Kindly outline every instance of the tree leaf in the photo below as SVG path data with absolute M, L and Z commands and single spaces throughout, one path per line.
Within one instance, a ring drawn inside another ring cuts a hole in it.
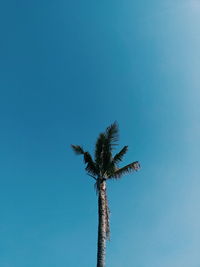
M 119 153 L 116 154 L 113 159 L 113 163 L 116 164 L 118 164 L 121 160 L 122 162 L 123 156 L 127 153 L 128 149 L 128 146 L 124 146 Z
M 111 146 L 112 149 L 113 147 L 113 146 L 117 145 L 116 143 L 119 139 L 119 130 L 117 122 L 116 121 L 108 127 L 107 128 L 105 132 L 106 137 L 110 146 Z
M 109 179 L 112 178 L 118 179 L 122 177 L 122 176 L 126 174 L 134 171 L 138 171 L 140 169 L 140 165 L 138 161 L 136 161 L 132 163 L 125 166 L 121 168 L 120 168 L 113 173 L 109 178 Z
M 78 145 L 71 145 L 72 148 L 75 153 L 75 154 L 79 155 L 84 154 L 84 151 L 82 147 Z

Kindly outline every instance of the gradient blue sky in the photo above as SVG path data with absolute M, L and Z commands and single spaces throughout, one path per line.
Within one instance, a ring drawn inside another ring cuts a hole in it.
M 200 196 L 199 164 L 200 130 L 199 122 L 200 112 L 200 2 L 192 0 L 145 1 L 117 0 L 106 1 L 52 0 L 19 1 L 7 0 L 0 3 L 0 162 L 0 267 L 92 267 L 96 265 L 97 200 L 93 187 L 93 180 L 85 175 L 81 158 L 76 157 L 70 149 L 69 144 L 83 144 L 85 148 L 92 151 L 98 133 L 115 120 L 120 124 L 120 146 L 128 144 L 129 148 L 125 163 L 137 160 L 141 162 L 142 170 L 138 173 L 124 177 L 121 181 L 108 183 L 109 202 L 111 211 L 111 241 L 107 247 L 107 267 L 200 267 L 200 214 L 199 210 Z

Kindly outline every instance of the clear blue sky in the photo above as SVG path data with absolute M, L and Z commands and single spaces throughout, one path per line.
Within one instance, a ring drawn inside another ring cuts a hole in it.
M 196 0 L 139 1 L 123 0 L 100 1 L 60 0 L 54 1 L 50 0 L 20 1 L 9 0 L 0 2 L 0 186 L 0 267 L 94 267 L 96 263 L 97 213 L 97 200 L 93 186 L 93 180 L 85 175 L 81 158 L 76 157 L 70 149 L 70 144 L 81 144 L 92 152 L 97 135 L 116 119 L 120 127 L 120 145 L 130 145 L 125 164 L 138 159 L 143 167 L 140 172 L 108 184 L 109 201 L 111 212 L 111 241 L 107 247 L 107 267 L 199 267 L 200 235 L 200 191 L 199 168 L 200 126 L 199 122 L 200 112 L 200 2 Z

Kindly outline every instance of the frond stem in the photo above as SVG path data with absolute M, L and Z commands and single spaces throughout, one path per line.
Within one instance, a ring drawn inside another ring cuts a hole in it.
M 87 175 L 91 177 L 96 180 L 98 179 L 96 177 L 92 175 L 87 173 Z

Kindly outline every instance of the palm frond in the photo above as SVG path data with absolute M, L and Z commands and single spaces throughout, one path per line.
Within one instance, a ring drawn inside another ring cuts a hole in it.
M 115 121 L 114 123 L 107 127 L 106 131 L 105 132 L 106 137 L 108 141 L 111 146 L 111 148 L 115 145 L 119 138 L 119 130 L 117 122 Z
M 104 171 L 104 175 L 105 179 L 110 178 L 108 177 L 112 176 L 113 173 L 117 170 L 116 166 L 113 162 L 112 160 L 109 165 L 107 167 L 105 173 Z
M 78 155 L 83 155 L 84 161 L 84 162 L 86 165 L 86 166 L 85 170 L 90 174 L 95 176 L 98 175 L 97 169 L 95 163 L 92 158 L 92 157 L 89 152 L 85 152 L 81 146 L 75 145 L 71 145 L 72 148 L 74 152 Z
M 103 133 L 101 133 L 98 138 L 96 142 L 95 149 L 95 162 L 98 169 L 100 172 L 100 170 L 102 167 L 103 162 L 102 157 L 104 146 L 105 138 L 105 134 Z
M 122 176 L 126 174 L 134 171 L 138 171 L 140 169 L 140 165 L 138 161 L 136 161 L 132 163 L 125 166 L 121 168 L 120 168 L 113 173 L 109 178 L 109 179 L 113 178 L 118 179 L 122 177 Z
M 106 138 L 105 140 L 102 153 L 102 175 L 104 176 L 107 171 L 109 170 L 112 160 L 112 155 L 111 148 L 109 142 L 108 138 L 107 140 Z
M 127 153 L 128 149 L 128 146 L 124 146 L 119 153 L 116 154 L 113 159 L 113 163 L 116 164 L 118 164 L 121 160 L 122 162 L 123 156 Z
M 92 158 L 92 157 L 89 152 L 84 152 L 84 160 L 85 164 L 87 164 L 86 168 L 84 169 L 89 173 L 87 174 L 95 175 L 93 176 L 98 175 L 98 173 L 95 163 Z
M 112 149 L 115 144 L 116 146 L 116 142 L 118 139 L 118 126 L 116 122 L 115 122 L 108 127 L 107 127 L 104 133 L 105 138 L 101 155 L 102 165 L 101 164 L 102 174 L 103 176 L 109 173 L 112 166 Z
M 72 148 L 75 153 L 75 154 L 79 155 L 84 154 L 84 151 L 82 147 L 78 145 L 71 145 Z

